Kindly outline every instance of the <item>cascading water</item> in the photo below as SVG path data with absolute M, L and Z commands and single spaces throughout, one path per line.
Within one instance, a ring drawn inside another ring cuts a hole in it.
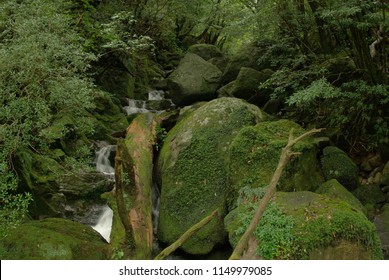
M 142 100 L 140 100 L 128 99 L 128 106 L 123 107 L 124 110 L 126 111 L 127 115 L 143 113 L 146 113 L 150 111 L 147 109 L 146 108 L 146 101 Z
M 106 145 L 96 152 L 96 170 L 104 174 L 110 178 L 110 179 L 114 179 L 114 168 L 112 162 L 112 158 L 114 154 L 116 147 L 115 145 Z M 112 227 L 113 213 L 112 209 L 108 205 L 102 206 L 102 208 L 96 224 L 91 227 L 99 232 L 104 239 L 109 243 L 110 241 L 110 235 Z
M 104 239 L 109 243 L 110 241 L 110 235 L 112 227 L 113 216 L 113 212 L 111 208 L 110 207 L 106 205 L 103 209 L 102 213 L 99 218 L 96 225 L 92 226 L 92 228 L 99 232 Z
M 98 151 L 96 153 L 96 170 L 103 173 L 104 174 L 109 176 L 112 177 L 114 176 L 114 168 L 112 165 L 111 160 L 111 156 L 117 147 L 114 145 L 108 145 L 103 147 Z

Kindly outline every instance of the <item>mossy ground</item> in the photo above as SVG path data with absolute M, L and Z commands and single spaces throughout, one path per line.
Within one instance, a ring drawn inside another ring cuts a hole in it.
M 6 238 L 0 239 L 0 255 L 1 259 L 23 259 L 21 260 L 48 259 L 69 260 L 86 259 L 90 260 L 107 259 L 108 247 L 100 235 L 88 226 L 67 220 L 51 218 L 39 221 L 34 221 L 23 224 L 16 229 Z

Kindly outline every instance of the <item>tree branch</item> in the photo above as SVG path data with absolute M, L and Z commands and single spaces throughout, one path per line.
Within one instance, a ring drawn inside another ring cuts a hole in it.
M 176 241 L 166 248 L 153 259 L 155 260 L 162 260 L 169 256 L 172 253 L 194 234 L 203 227 L 207 224 L 215 217 L 218 212 L 218 209 L 216 209 L 208 216 L 203 219 L 202 220 L 191 227 L 179 238 Z
M 234 260 L 240 259 L 243 253 L 247 246 L 248 242 L 264 213 L 268 204 L 276 191 L 276 187 L 278 183 L 284 169 L 287 163 L 292 156 L 300 154 L 299 153 L 293 152 L 291 148 L 298 142 L 305 138 L 322 131 L 324 129 L 313 129 L 307 132 L 296 138 L 294 138 L 293 133 L 293 129 L 291 129 L 287 145 L 283 148 L 281 154 L 279 162 L 277 167 L 272 177 L 266 192 L 264 196 L 261 200 L 248 227 L 236 246 L 234 250 L 229 259 Z

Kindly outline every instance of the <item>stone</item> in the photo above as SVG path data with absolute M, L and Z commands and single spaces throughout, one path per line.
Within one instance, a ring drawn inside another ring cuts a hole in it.
M 109 254 L 108 245 L 100 235 L 90 227 L 79 223 L 64 219 L 54 218 L 27 222 L 21 225 L 17 228 L 8 236 L 0 239 L 0 259 L 25 260 L 100 260 L 109 259 Z
M 349 158 L 345 152 L 338 148 L 333 146 L 329 146 L 323 149 L 323 155 L 321 158 L 321 163 L 323 172 L 326 180 L 335 179 L 341 184 L 351 191 L 355 189 L 359 186 L 358 173 L 358 169 L 355 163 Z
M 207 61 L 213 58 L 220 57 L 224 56 L 223 55 L 221 51 L 214 45 L 208 44 L 196 44 L 189 47 L 188 52 L 193 53 L 199 56 L 205 60 Z
M 369 221 L 363 213 L 344 201 L 327 196 L 306 191 L 299 192 L 277 192 L 271 203 L 267 207 L 259 225 L 253 233 L 258 241 L 257 255 L 266 259 L 330 259 L 334 260 L 341 259 L 359 260 L 382 259 L 383 257 L 380 245 L 380 241 L 373 223 Z M 253 199 L 247 196 L 239 206 L 226 216 L 225 221 L 230 238 L 230 242 L 234 248 L 245 228 L 241 221 L 249 221 L 253 214 Z
M 231 94 L 235 97 L 244 99 L 250 102 L 259 106 L 263 106 L 270 98 L 270 91 L 266 89 L 259 89 L 260 84 L 266 81 L 273 73 L 273 71 L 269 69 L 265 69 L 261 71 L 258 71 L 252 68 L 242 67 L 239 72 L 234 84 Z
M 363 185 L 359 187 L 352 192 L 359 200 L 363 205 L 370 204 L 376 206 L 384 202 L 385 202 L 385 197 L 381 190 L 379 186 L 375 184 L 371 184 L 373 185 Z
M 159 241 L 170 244 L 177 240 L 185 231 L 215 210 L 219 209 L 218 216 L 182 245 L 181 249 L 192 254 L 207 254 L 218 244 L 222 244 L 225 239 L 225 233 L 223 219 L 226 214 L 226 196 L 230 191 L 227 179 L 228 175 L 228 151 L 231 141 L 242 127 L 256 124 L 266 117 L 257 107 L 239 99 L 233 98 L 220 98 L 209 102 L 186 116 L 180 121 L 168 133 L 159 156 L 158 165 L 158 180 L 161 186 L 161 195 L 158 234 Z
M 223 73 L 222 82 L 223 85 L 227 84 L 232 81 L 236 79 L 242 67 L 252 68 L 256 70 L 260 71 L 267 68 L 271 68 L 271 63 L 267 60 L 260 59 L 266 51 L 267 44 L 263 44 L 254 42 L 243 46 L 230 58 L 226 68 Z
M 222 72 L 215 66 L 195 54 L 187 53 L 178 66 L 171 74 L 167 80 L 170 93 L 173 103 L 179 106 L 189 105 L 198 101 L 208 101 L 214 99 L 216 96 L 216 91 L 219 87 Z
M 253 126 L 243 128 L 232 141 L 229 150 L 230 157 L 229 172 L 229 181 L 231 185 L 231 190 L 229 194 L 230 207 L 234 207 L 238 194 L 243 187 L 254 188 L 261 186 L 263 187 L 268 185 L 275 170 L 278 164 L 282 148 L 286 146 L 291 128 L 294 132 L 295 137 L 302 135 L 305 131 L 297 124 L 288 120 L 279 120 L 277 121 L 266 121 Z M 323 180 L 319 163 L 317 159 L 318 149 L 316 144 L 313 138 L 308 138 L 294 145 L 293 150 L 302 154 L 291 158 L 286 167 L 280 179 L 277 189 L 284 191 L 290 191 L 315 190 L 322 184 Z
M 235 81 L 233 81 L 225 85 L 217 90 L 217 94 L 219 98 L 222 97 L 233 97 L 232 91 L 234 87 Z
M 89 172 L 87 173 L 82 173 L 66 175 L 62 177 L 59 181 L 59 187 L 58 191 L 64 194 L 68 199 L 72 199 L 81 198 L 88 199 L 99 198 L 102 193 L 108 192 L 112 190 L 114 186 L 114 182 L 107 177 L 103 174 L 99 172 Z
M 366 210 L 363 206 L 361 202 L 350 192 L 335 179 L 332 179 L 322 184 L 315 192 L 319 194 L 324 194 L 334 199 L 337 198 L 342 200 L 348 203 L 353 207 L 358 210 L 366 214 Z

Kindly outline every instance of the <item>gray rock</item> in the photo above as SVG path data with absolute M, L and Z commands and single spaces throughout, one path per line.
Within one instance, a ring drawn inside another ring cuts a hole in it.
M 206 61 L 197 55 L 196 54 L 188 53 L 180 62 L 176 70 L 174 70 L 168 78 L 168 87 L 172 100 L 176 105 L 181 106 L 189 105 L 198 101 L 208 101 L 214 99 L 216 96 L 216 91 L 219 86 L 222 73 L 216 66 Z

